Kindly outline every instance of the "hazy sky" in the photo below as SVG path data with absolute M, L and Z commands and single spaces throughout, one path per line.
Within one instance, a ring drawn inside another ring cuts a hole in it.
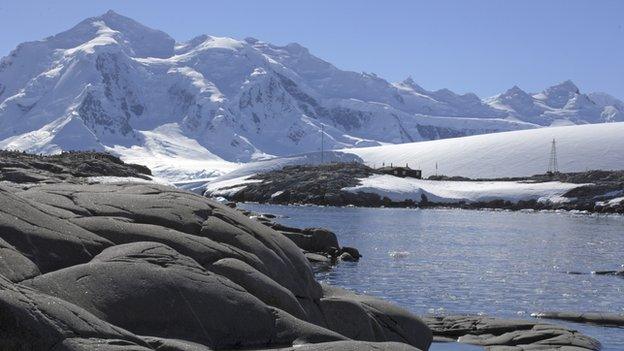
M 545 87 L 570 78 L 584 91 L 604 91 L 624 99 L 624 0 L 520 0 L 514 1 L 494 0 L 418 1 L 316 0 L 312 1 L 272 0 L 171 1 L 127 0 L 90 1 L 80 0 L 0 0 L 0 56 L 5 56 L 20 42 L 40 39 L 67 29 L 87 17 L 100 15 L 110 9 L 135 19 L 148 26 L 163 30 L 180 42 L 201 34 L 228 36 L 241 39 L 250 36 L 277 44 L 297 42 L 309 48 L 311 52 L 343 69 L 372 72 L 392 82 L 411 76 L 426 89 L 449 88 L 458 92 L 472 91 L 483 97 L 494 95 L 516 84 L 527 91 L 539 91 Z

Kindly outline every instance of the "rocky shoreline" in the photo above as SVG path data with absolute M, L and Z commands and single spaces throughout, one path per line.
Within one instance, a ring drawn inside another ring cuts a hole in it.
M 485 201 L 435 201 L 423 195 L 417 201 L 412 199 L 399 201 L 374 193 L 363 191 L 347 191 L 343 189 L 354 187 L 361 183 L 361 179 L 381 174 L 379 170 L 374 169 L 360 163 L 351 162 L 320 165 L 303 165 L 287 166 L 280 169 L 254 175 L 238 183 L 220 188 L 208 189 L 204 195 L 211 197 L 220 196 L 232 201 L 292 205 L 308 204 L 328 206 L 385 207 L 398 207 L 484 209 L 525 210 L 552 210 L 579 211 L 597 213 L 624 213 L 624 200 L 617 202 L 619 198 L 624 196 L 624 171 L 591 171 L 576 173 L 561 173 L 520 178 L 482 179 L 471 179 L 460 177 L 448 177 L 440 176 L 430 177 L 430 181 L 520 182 L 537 184 L 554 181 L 580 185 L 563 194 L 562 201 L 553 202 L 534 199 L 511 201 L 504 199 L 493 199 Z
M 563 312 L 549 311 L 545 312 L 533 313 L 532 316 L 536 318 L 569 321 L 579 323 L 591 324 L 595 325 L 611 327 L 624 327 L 624 314 L 591 312 L 584 313 L 572 312 Z
M 333 233 L 319 228 L 301 229 L 281 226 L 266 215 L 243 212 L 193 193 L 144 181 L 148 174 L 113 157 L 84 154 L 64 155 L 80 162 L 58 162 L 58 168 L 38 164 L 40 158 L 14 154 L 3 154 L 0 174 L 19 172 L 20 176 L 0 183 L 0 350 L 103 351 L 203 351 L 219 349 L 348 350 L 428 350 L 440 321 L 418 317 L 388 302 L 316 282 L 310 262 L 315 258 L 330 266 L 339 260 L 359 260 L 357 249 L 341 247 Z M 513 350 L 535 349 L 552 350 L 598 350 L 599 343 L 571 330 L 550 325 L 536 337 L 536 329 L 514 326 L 504 329 L 498 336 L 515 344 Z M 111 183 L 98 183 L 85 177 L 108 176 L 111 169 L 128 179 Z M 489 337 L 485 341 L 467 341 L 494 347 Z M 56 160 L 47 158 L 44 163 L 55 164 Z M 79 169 L 92 171 L 79 174 Z
M 271 214 L 262 214 L 256 213 L 246 210 L 238 209 L 245 215 L 252 219 L 254 219 L 287 237 L 299 247 L 308 261 L 312 266 L 314 272 L 326 271 L 330 269 L 341 261 L 352 262 L 357 262 L 362 256 L 356 248 L 350 247 L 341 247 L 335 233 L 325 228 L 299 228 L 286 226 L 274 220 L 276 216 Z M 229 207 L 236 208 L 236 203 L 228 203 Z
M 565 350 L 598 350 L 602 347 L 598 341 L 573 330 L 550 324 L 521 320 L 502 319 L 485 316 L 455 315 L 457 316 L 425 316 L 422 320 L 432 329 L 435 341 L 456 341 L 485 347 L 489 351 Z
M 103 184 L 93 183 L 75 174 L 72 167 L 44 179 L 40 168 L 19 167 L 22 176 L 0 183 L 0 310 L 0 350 L 186 350 L 290 348 L 304 343 L 329 350 L 383 349 L 390 350 L 427 350 L 431 342 L 431 331 L 417 316 L 379 299 L 355 294 L 316 282 L 310 265 L 299 247 L 285 235 L 233 209 L 192 193 L 161 185 L 129 181 Z M 105 158 L 104 164 L 114 164 L 129 171 L 134 167 Z M 97 165 L 103 159 L 94 156 Z

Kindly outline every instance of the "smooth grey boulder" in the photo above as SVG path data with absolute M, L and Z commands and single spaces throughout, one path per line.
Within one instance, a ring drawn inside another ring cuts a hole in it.
M 214 262 L 226 258 L 235 258 L 245 262 L 263 271 L 268 270 L 263 263 L 255 256 L 237 248 L 219 243 L 204 237 L 189 234 L 165 227 L 150 224 L 136 223 L 129 218 L 111 217 L 80 217 L 71 219 L 71 222 L 100 236 L 118 245 L 141 241 L 150 241 L 159 242 L 169 246 L 180 253 L 192 258 L 205 268 L 210 267 Z
M 208 218 L 212 209 L 208 202 L 198 195 L 178 190 L 167 186 L 151 184 L 95 184 L 94 185 L 63 184 L 43 185 L 39 187 L 39 191 L 52 192 L 70 197 L 75 204 L 85 209 L 93 216 L 127 217 L 138 223 L 144 223 L 158 225 L 191 234 L 198 234 L 204 220 Z
M 182 255 L 165 245 L 152 242 L 139 242 L 115 246 L 105 250 L 89 263 L 71 267 L 39 276 L 23 283 L 34 288 L 78 305 L 107 321 L 140 335 L 150 335 L 164 338 L 181 339 L 202 344 L 212 348 L 255 347 L 266 345 L 290 345 L 296 339 L 307 335 L 322 341 L 330 341 L 344 339 L 340 335 L 297 319 L 282 311 L 271 308 L 239 286 L 220 276 L 209 272 L 191 258 Z
M 300 231 L 293 231 L 293 228 L 281 226 L 279 230 L 284 235 L 294 242 L 299 247 L 308 252 L 328 252 L 331 248 L 336 249 L 340 248 L 336 235 L 332 232 L 326 229 L 320 228 L 307 228 Z M 290 230 L 283 230 L 288 229 Z
M 294 345 L 310 343 L 318 343 L 347 340 L 348 338 L 338 333 L 308 322 L 298 319 L 283 311 L 275 308 L 271 308 L 275 318 L 276 335 L 273 341 L 273 345 Z
M 269 273 L 262 271 L 272 279 L 292 292 L 295 296 L 316 299 L 321 298 L 321 288 L 315 280 L 310 266 L 298 247 L 290 240 L 264 225 L 222 205 L 215 205 L 212 216 L 205 222 L 200 234 L 215 241 L 232 246 L 253 254 L 259 258 L 270 269 Z
M 23 255 L 12 246 L 2 239 L 0 237 L 0 274 L 13 282 L 18 282 L 41 274 L 37 266 L 29 259 Z
M 208 269 L 211 271 L 227 278 L 239 285 L 268 305 L 273 306 L 291 314 L 295 317 L 303 320 L 307 320 L 306 312 L 300 304 L 292 292 L 278 284 L 270 278 L 244 262 L 231 258 L 226 258 L 216 262 Z
M 125 231 L 107 229 L 102 218 L 111 217 L 127 219 L 131 223 L 152 226 L 130 231 L 144 236 L 141 240 L 164 241 L 163 237 L 171 233 L 168 229 L 194 236 L 202 237 L 212 240 L 212 245 L 205 241 L 202 245 L 214 246 L 213 255 L 208 255 L 206 259 L 199 259 L 204 266 L 221 258 L 232 257 L 244 261 L 289 290 L 298 297 L 319 298 L 321 289 L 315 281 L 310 267 L 298 248 L 289 240 L 278 233 L 232 209 L 192 193 L 154 184 L 92 184 L 88 185 L 63 183 L 54 185 L 44 184 L 29 187 L 20 194 L 25 197 L 36 198 L 46 205 L 54 207 L 58 196 L 69 199 L 71 203 L 64 202 L 60 205 L 62 209 L 76 214 L 76 218 L 70 218 L 73 222 L 119 242 L 123 241 L 120 237 Z M 159 232 L 159 238 L 147 238 L 145 233 L 151 230 Z M 51 196 L 33 195 L 41 192 L 55 195 Z M 88 219 L 78 218 L 88 212 Z M 183 250 L 170 241 L 166 243 Z M 158 226 L 161 230 L 153 230 Z M 186 250 L 185 254 L 189 254 L 190 250 Z
M 385 340 L 384 329 L 382 325 L 376 320 L 368 315 L 367 311 L 360 303 L 351 300 L 334 298 L 323 298 L 319 304 L 329 328 L 341 334 L 357 340 L 372 341 L 381 340 Z
M 47 272 L 77 264 L 87 262 L 105 248 L 113 245 L 113 243 L 75 225 L 65 220 L 46 213 L 41 210 L 30 201 L 15 194 L 15 190 L 0 185 L 0 237 L 23 255 L 36 264 L 40 272 Z
M 357 340 L 384 341 L 391 341 L 402 342 L 427 351 L 432 340 L 432 333 L 425 323 L 416 316 L 405 310 L 385 301 L 369 296 L 356 294 L 340 288 L 323 285 L 324 296 L 320 301 L 321 309 L 326 318 L 329 329 L 335 330 L 343 335 Z
M 103 321 L 84 309 L 61 299 L 44 294 L 23 286 L 15 284 L 0 276 L 0 350 L 49 350 L 56 345 L 69 338 L 88 338 L 123 340 L 123 342 L 143 346 L 148 346 L 139 337 L 127 331 Z

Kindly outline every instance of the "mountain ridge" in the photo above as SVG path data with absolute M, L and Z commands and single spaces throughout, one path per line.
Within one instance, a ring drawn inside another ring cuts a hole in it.
M 383 145 L 541 127 L 556 124 L 581 124 L 623 120 L 624 103 L 610 96 L 596 95 L 599 105 L 570 82 L 566 82 L 532 95 L 515 108 L 499 96 L 483 100 L 473 93 L 457 94 L 447 89 L 429 91 L 417 85 L 411 78 L 399 83 L 391 83 L 373 74 L 344 71 L 311 54 L 308 49 L 296 43 L 279 46 L 251 38 L 242 40 L 204 35 L 179 43 L 162 31 L 149 28 L 129 18 L 110 11 L 100 16 L 88 18 L 66 31 L 42 40 L 23 43 L 0 61 L 0 148 L 52 153 L 73 149 L 90 149 L 113 152 L 118 155 L 177 157 L 200 161 L 195 150 L 204 149 L 199 154 L 212 155 L 225 163 L 245 162 L 290 154 L 320 150 L 321 132 L 327 149 Z

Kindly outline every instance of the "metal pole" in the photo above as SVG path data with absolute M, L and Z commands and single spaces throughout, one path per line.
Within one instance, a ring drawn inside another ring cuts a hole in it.
M 321 165 L 324 164 L 324 126 L 321 122 Z

